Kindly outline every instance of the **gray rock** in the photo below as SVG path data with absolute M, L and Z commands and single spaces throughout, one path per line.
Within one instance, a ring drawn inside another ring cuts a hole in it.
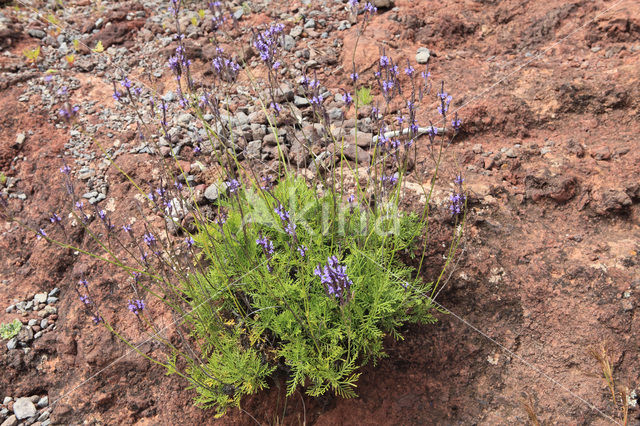
M 48 295 L 46 292 L 42 292 L 44 293 L 39 293 L 34 296 L 33 300 L 35 304 L 45 303 L 47 299 Z
M 15 416 L 18 420 L 23 420 L 35 416 L 37 413 L 36 407 L 30 399 L 25 397 L 21 397 L 23 398 L 18 398 L 14 404 L 13 409 Z
M 32 341 L 33 339 L 33 332 L 31 328 L 29 327 L 22 327 L 17 336 L 15 337 L 19 340 L 17 341 L 24 343 L 28 343 Z
M 37 29 L 30 29 L 26 32 L 32 37 L 40 39 L 44 39 L 46 37 L 46 33 L 44 31 Z
M 43 335 L 43 331 L 38 331 L 38 332 L 34 334 L 34 340 L 38 339 L 39 338 Z
M 16 426 L 18 425 L 18 421 L 15 415 L 12 415 L 8 417 L 0 426 Z
M 6 308 L 5 312 L 8 313 L 9 313 L 13 312 L 16 308 L 16 306 L 14 305 L 10 305 L 10 306 Z
M 338 121 L 342 119 L 343 117 L 343 113 L 342 109 L 335 107 L 337 108 L 331 108 L 328 112 L 330 119 L 334 121 Z
M 33 326 L 37 324 L 38 322 L 38 320 L 34 319 L 30 319 L 28 322 L 28 326 Z
M 262 141 L 260 140 L 255 140 L 248 143 L 246 149 L 246 156 L 249 158 L 260 158 Z
M 18 340 L 17 341 L 17 337 L 14 337 L 8 341 L 7 344 L 7 349 L 10 350 L 16 349 Z
M 310 103 L 305 97 L 298 96 L 294 96 L 294 104 L 299 107 L 305 107 L 311 104 Z
M 416 58 L 416 62 L 419 64 L 424 64 L 428 63 L 430 56 L 430 50 L 426 48 L 422 47 L 417 50 Z
M 49 296 L 46 303 L 48 304 L 52 304 L 57 302 L 58 300 L 58 298 L 56 297 Z
M 300 37 L 302 34 L 304 30 L 302 26 L 299 25 L 291 29 L 290 34 L 294 39 Z
M 307 163 L 307 161 L 309 156 L 308 149 L 297 139 L 292 142 L 289 157 L 292 163 L 297 166 L 304 167 Z
M 5 406 L 9 404 L 9 402 L 13 401 L 13 398 L 9 396 L 5 396 L 3 400 L 3 405 L 5 405 Z
M 48 320 L 45 318 L 40 321 L 40 326 L 43 330 L 44 329 L 48 326 Z
M 177 123 L 182 126 L 184 127 L 188 127 L 191 122 L 194 118 L 192 114 L 187 113 L 183 113 L 178 116 Z
M 375 7 L 380 8 L 391 8 L 395 5 L 393 0 L 374 0 L 373 2 Z
M 213 183 L 206 188 L 204 192 L 204 196 L 207 200 L 211 202 L 215 201 L 219 198 L 220 194 L 220 192 L 226 190 L 226 184 L 224 183 Z
M 509 148 L 504 152 L 507 157 L 510 158 L 517 158 L 518 155 L 516 150 L 512 148 Z
M 239 20 L 243 17 L 244 13 L 244 12 L 243 8 L 240 8 L 234 12 L 233 15 L 233 16 L 235 20 Z
M 36 405 L 37 405 L 38 408 L 43 408 L 48 406 L 49 405 L 49 401 L 48 396 L 44 396 L 40 398 L 39 399 Z
M 316 25 L 315 20 L 311 19 L 310 19 L 306 21 L 303 28 L 314 29 Z
M 285 35 L 283 38 L 283 48 L 287 51 L 292 51 L 295 47 L 295 43 L 296 45 L 295 39 L 290 35 Z

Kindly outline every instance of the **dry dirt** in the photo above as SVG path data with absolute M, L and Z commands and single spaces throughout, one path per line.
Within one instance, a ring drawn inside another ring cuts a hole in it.
M 81 309 L 73 285 L 83 271 L 89 276 L 103 298 L 115 301 L 124 288 L 110 267 L 49 245 L 9 223 L 0 221 L 0 322 L 19 317 L 3 308 L 57 286 L 61 289 L 56 329 L 35 341 L 31 351 L 0 349 L 0 396 L 48 395 L 55 403 L 51 415 L 54 424 L 253 424 L 249 412 L 260 424 L 274 423 L 284 415 L 284 424 L 348 425 L 359 424 L 523 424 L 529 421 L 522 402 L 527 394 L 540 421 L 548 424 L 603 425 L 620 421 L 589 348 L 608 341 L 617 381 L 640 391 L 640 258 L 640 4 L 634 1 L 531 2 L 527 1 L 395 1 L 396 9 L 379 11 L 360 40 L 354 60 L 362 75 L 378 58 L 382 48 L 400 64 L 414 60 L 417 47 L 429 47 L 432 76 L 444 81 L 464 122 L 462 133 L 446 151 L 445 181 L 463 169 L 470 202 L 465 235 L 454 272 L 437 298 L 445 310 L 435 325 L 406 327 L 404 341 L 387 340 L 388 359 L 366 367 L 358 384 L 358 399 L 313 398 L 296 394 L 285 403 L 283 383 L 273 383 L 271 389 L 247 399 L 242 408 L 217 421 L 209 411 L 192 407 L 193 392 L 182 381 L 133 353 L 104 329 L 94 327 Z M 27 200 L 10 200 L 20 217 L 38 229 L 65 201 L 59 167 L 70 129 L 55 127 L 43 105 L 17 101 L 25 89 L 6 75 L 0 79 L 0 171 L 19 180 L 17 186 Z M 315 46 L 321 58 L 336 37 L 344 43 L 333 63 L 317 71 L 328 88 L 346 87 L 357 26 L 344 31 L 333 31 Z M 121 218 L 135 213 L 126 202 L 135 192 L 112 170 L 108 197 L 117 199 Z M 1 45 L 19 58 L 23 49 L 37 44 L 21 22 Z M 135 172 L 141 181 L 151 181 L 150 156 L 123 155 L 123 169 Z M 431 253 L 440 256 L 439 244 L 451 234 L 445 211 L 435 213 Z M 111 86 L 95 87 L 77 95 L 77 100 L 111 104 Z M 10 62 L 7 56 L 0 60 L 3 73 L 22 66 L 25 81 L 42 77 L 41 71 Z M 130 43 L 140 26 L 134 20 L 112 44 Z M 272 18 L 262 12 L 240 21 L 241 26 L 269 22 Z M 274 10 L 294 12 L 301 4 L 273 1 Z M 429 179 L 420 160 L 410 179 L 415 182 Z M 128 331 L 136 331 L 135 320 L 123 317 L 119 326 Z M 92 75 L 72 68 L 65 71 L 86 82 Z M 629 424 L 640 424 L 639 408 L 630 408 Z M 21 146 L 15 147 L 16 133 L 33 130 Z M 428 156 L 423 143 L 419 155 Z M 82 20 L 70 25 L 81 29 Z

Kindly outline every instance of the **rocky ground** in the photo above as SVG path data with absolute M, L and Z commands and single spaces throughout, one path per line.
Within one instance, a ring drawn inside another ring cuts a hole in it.
M 285 25 L 282 79 L 296 81 L 304 69 L 313 71 L 331 96 L 324 103 L 347 137 L 356 123 L 337 94 L 348 87 L 354 61 L 363 82 L 374 86 L 373 69 L 382 52 L 402 65 L 428 62 L 434 81 L 443 80 L 464 123 L 461 133 L 447 149 L 441 177 L 447 183 L 462 169 L 470 201 L 465 234 L 453 273 L 437 299 L 444 309 L 436 325 L 408 327 L 403 341 L 387 341 L 388 358 L 362 372 L 356 399 L 293 397 L 285 403 L 280 384 L 247 400 L 244 409 L 214 421 L 211 412 L 191 406 L 194 393 L 179 379 L 132 353 L 107 331 L 93 326 L 78 300 L 74 284 L 85 275 L 111 312 L 116 312 L 128 289 L 120 273 L 97 261 L 52 246 L 10 222 L 0 222 L 0 322 L 22 321 L 20 335 L 1 344 L 1 424 L 242 424 L 283 422 L 287 424 L 521 424 L 529 421 L 525 400 L 541 422 L 552 424 L 609 424 L 622 422 L 589 349 L 607 342 L 617 382 L 629 387 L 629 424 L 640 424 L 636 395 L 640 390 L 639 312 L 640 176 L 640 6 L 635 0 L 550 2 L 488 1 L 376 1 L 379 10 L 355 45 L 362 25 L 353 23 L 343 1 L 269 1 L 227 2 L 235 19 L 225 23 L 231 52 L 244 59 L 256 82 L 265 76 L 264 67 L 248 46 L 252 31 L 278 21 Z M 44 2 L 1 2 L 0 27 L 0 189 L 20 218 L 35 229 L 52 227 L 48 219 L 67 205 L 61 168 L 66 162 L 86 205 L 95 204 L 123 222 L 136 214 L 135 189 L 105 158 L 104 149 L 129 176 L 147 188 L 159 177 L 155 157 L 176 154 L 204 200 L 215 201 L 216 171 L 195 117 L 180 110 L 167 60 L 176 48 L 166 2 L 52 1 Z M 269 169 L 278 152 L 255 97 L 253 81 L 243 76 L 228 94 L 230 118 L 239 137 L 235 149 L 244 162 Z M 143 82 L 167 102 L 176 144 L 160 141 L 160 151 L 139 137 L 135 112 L 114 100 L 112 82 L 125 76 Z M 186 1 L 182 21 L 188 53 L 198 80 L 210 78 L 212 15 L 200 19 L 195 12 L 206 5 Z M 434 199 L 432 256 L 442 255 L 440 244 L 451 232 L 446 206 L 447 186 L 442 186 Z M 409 176 L 408 191 L 429 179 L 431 168 L 426 136 L 418 141 L 418 161 Z M 313 134 L 308 102 L 291 85 L 282 91 L 309 132 Z M 287 155 L 303 174 L 312 167 L 308 150 L 287 135 Z M 67 105 L 79 105 L 77 128 L 65 124 L 58 112 Z M 123 315 L 117 326 L 132 334 L 139 328 L 134 317 Z M 286 114 L 278 124 L 284 134 L 298 132 Z M 348 147 L 363 163 L 369 154 L 367 143 L 359 147 Z M 420 192 L 407 199 L 407 208 L 419 208 Z M 424 109 L 418 121 L 435 120 L 435 110 Z M 38 59 L 30 62 L 24 52 L 41 46 Z M 371 124 L 362 118 L 358 129 L 371 134 Z M 332 147 L 315 146 L 311 140 L 313 154 L 320 155 Z M 99 40 L 105 52 L 91 52 Z M 143 347 L 149 354 L 157 349 L 151 343 Z

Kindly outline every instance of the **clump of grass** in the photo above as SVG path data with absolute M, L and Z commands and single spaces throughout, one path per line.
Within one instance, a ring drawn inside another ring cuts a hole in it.
M 628 410 L 629 406 L 628 401 L 628 396 L 629 392 L 627 387 L 619 385 L 614 377 L 614 367 L 608 346 L 606 342 L 602 342 L 599 346 L 590 348 L 589 353 L 592 358 L 597 361 L 603 379 L 608 389 L 614 409 L 624 425 L 628 425 Z
M 15 320 L 9 323 L 4 323 L 0 324 L 0 336 L 2 339 L 9 340 L 18 335 L 18 334 L 22 328 L 22 324 L 20 320 L 14 319 Z

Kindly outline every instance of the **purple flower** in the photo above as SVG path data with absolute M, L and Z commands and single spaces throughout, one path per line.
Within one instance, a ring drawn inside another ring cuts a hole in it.
M 123 94 L 116 90 L 115 89 L 112 95 L 112 96 L 116 101 L 120 101 Z
M 46 232 L 41 228 L 40 228 L 36 235 L 38 240 L 42 239 L 42 238 L 47 236 Z
M 357 72 L 355 72 L 350 74 L 350 77 L 353 82 L 357 82 L 357 81 L 359 78 L 359 76 Z
M 71 169 L 68 165 L 64 165 L 64 166 L 60 168 L 60 172 L 64 174 L 69 175 L 71 171 Z
M 131 88 L 132 84 L 132 82 L 126 77 L 120 82 L 121 86 L 122 86 L 128 89 L 129 88 Z
M 353 99 L 350 93 L 349 92 L 345 92 L 342 96 L 342 99 L 344 103 L 348 106 L 353 102 Z
M 261 179 L 264 183 L 265 184 L 261 186 L 261 189 L 266 190 L 268 190 L 272 188 L 273 184 L 273 177 L 272 175 L 268 175 L 266 176 L 261 178 Z
M 382 176 L 380 179 L 383 185 L 386 186 L 392 187 L 393 186 L 397 183 L 397 177 L 392 175 L 390 176 Z
M 80 279 L 78 282 L 79 285 L 81 285 L 86 288 L 88 287 L 88 281 L 87 283 L 86 279 Z
M 96 325 L 103 321 L 102 317 L 98 314 L 97 313 L 93 315 L 92 319 L 94 324 Z
M 336 256 L 332 256 L 327 259 L 327 263 L 325 266 L 318 264 L 314 270 L 314 275 L 320 277 L 321 283 L 324 285 L 327 295 L 332 296 L 340 300 L 341 304 L 343 304 L 348 301 L 350 289 L 353 283 L 346 274 L 346 266 L 340 264 Z
M 457 175 L 455 179 L 454 178 L 454 183 L 459 186 L 461 186 L 464 181 L 464 179 L 461 175 Z
M 189 249 L 190 248 L 195 244 L 195 243 L 194 239 L 190 236 L 186 238 L 185 239 L 185 243 Z
M 368 2 L 365 4 L 364 11 L 371 14 L 372 14 L 377 12 L 377 8 L 370 2 Z
M 284 208 L 281 204 L 274 209 L 274 210 L 277 215 L 278 213 L 278 215 L 283 222 L 285 222 L 289 221 L 290 217 L 290 215 L 288 211 L 284 210 Z
M 456 118 L 453 119 L 451 123 L 454 130 L 457 131 L 459 130 L 462 124 L 462 120 L 461 120 L 456 117 Z
M 282 110 L 281 104 L 272 102 L 270 105 L 270 106 L 274 111 L 275 109 L 275 114 L 278 115 Z
M 157 240 L 156 239 L 152 233 L 148 232 L 144 234 L 143 238 L 145 243 L 150 247 L 154 244 L 155 244 Z
M 384 55 L 380 57 L 380 66 L 383 68 L 385 68 L 389 66 L 390 62 L 389 58 L 385 55 Z
M 287 234 L 291 236 L 295 236 L 295 232 L 296 226 L 294 223 L 288 223 L 285 227 L 285 229 L 284 229 Z
M 297 250 L 299 253 L 301 257 L 305 257 L 306 253 L 308 249 L 307 247 L 303 245 L 299 245 L 297 248 Z
M 450 195 L 450 204 L 449 208 L 452 215 L 455 216 L 461 214 L 464 208 L 464 204 L 466 199 L 465 195 L 458 193 Z
M 412 77 L 415 71 L 415 70 L 412 66 L 408 65 L 408 66 L 404 71 L 407 76 Z
M 355 201 L 355 196 L 352 194 L 347 198 L 347 202 L 350 204 L 354 203 Z
M 89 305 L 91 303 L 90 299 L 88 295 L 80 295 L 79 298 L 82 303 L 86 305 Z
M 145 306 L 145 303 L 143 299 L 137 299 L 133 300 L 130 300 L 128 304 L 128 308 L 133 314 L 137 315 L 144 310 Z
M 61 217 L 58 215 L 54 213 L 50 218 L 50 222 L 52 223 L 56 223 L 61 222 Z
M 130 233 L 132 232 L 132 226 L 130 224 L 126 224 L 122 226 L 122 228 L 125 232 Z
M 235 179 L 233 179 L 226 182 L 227 186 L 228 189 L 230 193 L 234 193 L 238 191 L 240 189 L 241 185 L 239 181 Z
M 263 249 L 265 253 L 269 256 L 273 255 L 274 251 L 274 247 L 272 242 L 265 237 L 263 236 L 261 237 L 256 239 L 256 244 L 260 245 Z

